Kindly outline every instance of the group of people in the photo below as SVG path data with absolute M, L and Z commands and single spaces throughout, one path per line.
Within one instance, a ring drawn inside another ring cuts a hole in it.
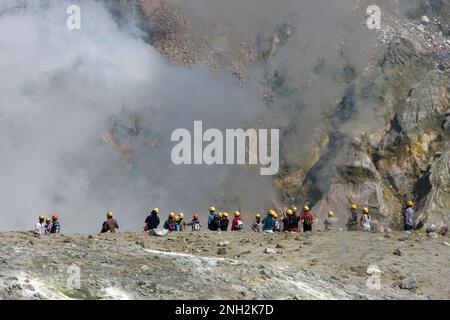
M 302 227 L 303 232 L 312 232 L 316 216 L 310 213 L 309 205 L 305 205 L 301 214 L 299 213 L 297 208 L 293 207 L 281 213 L 280 220 L 275 210 L 269 210 L 264 218 L 258 212 L 251 227 L 252 231 L 269 233 L 286 231 L 295 233 L 300 232 Z M 184 213 L 181 212 L 177 214 L 170 212 L 162 227 L 169 232 L 177 232 L 186 230 L 190 227 L 192 231 L 200 231 L 202 227 L 199 214 L 195 213 L 189 221 L 185 220 Z M 363 208 L 361 217 L 358 219 L 357 204 L 352 204 L 350 210 L 346 226 L 348 231 L 362 230 L 367 232 L 371 232 L 371 219 L 368 207 Z M 228 212 L 216 212 L 215 207 L 210 207 L 207 223 L 207 228 L 212 231 L 228 231 L 230 220 Z M 40 214 L 39 219 L 35 226 L 35 233 L 40 235 L 44 234 L 59 233 L 61 229 L 58 215 L 54 214 L 50 220 Z M 159 208 L 154 208 L 145 220 L 144 231 L 149 231 L 157 229 L 160 225 Z M 408 231 L 413 229 L 413 223 L 414 213 L 412 201 L 407 201 L 404 213 L 404 230 Z M 119 226 L 111 211 L 108 211 L 106 215 L 107 219 L 103 222 L 101 232 L 102 233 L 110 232 L 115 233 Z M 234 216 L 231 222 L 231 231 L 243 231 L 245 226 L 239 211 L 235 211 Z M 337 226 L 337 219 L 332 211 L 329 211 L 326 219 L 324 220 L 325 230 L 335 230 Z
M 43 215 L 38 216 L 38 221 L 35 225 L 34 234 L 39 235 L 44 235 L 48 234 L 59 233 L 61 229 L 59 218 L 57 214 L 54 214 L 51 219 L 47 218 Z

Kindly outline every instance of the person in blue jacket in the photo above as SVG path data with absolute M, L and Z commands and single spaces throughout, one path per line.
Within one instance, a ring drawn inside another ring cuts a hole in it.
M 160 212 L 159 208 L 154 208 L 151 213 L 147 217 L 145 220 L 145 229 L 146 231 L 156 229 L 160 223 L 160 218 L 159 220 L 158 213 Z
M 208 229 L 213 231 L 217 231 L 219 228 L 219 220 L 214 207 L 210 207 L 209 210 L 210 213 L 208 219 Z
M 273 232 L 273 230 L 275 226 L 275 220 L 274 216 L 276 215 L 275 211 L 271 210 L 269 210 L 266 217 L 264 218 L 262 222 L 263 226 L 262 228 L 263 232 Z

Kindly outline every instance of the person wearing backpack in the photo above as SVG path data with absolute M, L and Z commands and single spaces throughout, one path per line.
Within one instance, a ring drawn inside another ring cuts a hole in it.
M 186 223 L 184 219 L 184 214 L 185 213 L 181 212 L 178 215 L 179 219 L 178 223 L 179 227 L 179 231 L 184 231 L 186 228 Z
M 282 230 L 280 221 L 278 219 L 278 215 L 276 212 L 273 216 L 273 217 L 275 221 L 274 228 L 273 227 L 273 232 L 281 232 Z
M 220 222 L 220 230 L 222 231 L 226 231 L 228 230 L 229 222 L 229 214 L 226 212 L 224 212 L 222 216 L 222 218 Z
M 218 212 L 217 216 L 218 224 L 218 229 L 221 230 L 222 222 L 223 218 L 223 214 L 222 212 Z
M 233 218 L 232 224 L 231 231 L 238 231 L 243 230 L 243 222 L 240 216 L 240 212 L 238 211 L 236 211 L 234 215 L 234 220 Z
M 158 213 L 160 212 L 159 208 L 154 208 L 151 213 L 147 217 L 145 220 L 145 224 L 144 231 L 147 231 L 152 230 L 157 228 L 160 223 L 160 218 L 159 220 Z
M 110 211 L 108 211 L 106 215 L 107 219 L 107 220 L 103 222 L 102 226 L 101 233 L 105 233 L 109 232 L 114 233 L 116 232 L 116 229 L 119 229 L 119 226 L 117 222 L 113 217 L 113 213 Z
M 181 231 L 180 221 L 180 217 L 177 215 L 176 217 L 175 215 L 174 222 L 174 231 L 178 231 L 177 232 Z
M 276 216 L 276 214 L 274 210 L 269 210 L 267 213 L 266 217 L 264 218 L 262 222 L 263 226 L 262 227 L 263 232 L 269 233 L 273 233 L 276 221 L 274 217 Z
M 357 206 L 356 204 L 352 204 L 350 211 L 349 218 L 348 216 L 347 230 L 350 231 L 357 231 L 358 227 L 358 221 Z
M 282 221 L 284 226 L 283 231 L 286 231 L 295 233 L 299 232 L 299 226 L 300 218 L 299 216 L 294 214 L 293 210 L 289 209 L 286 212 L 286 216 L 284 217 Z
M 174 212 L 170 212 L 168 218 L 165 222 L 163 228 L 171 232 L 175 231 L 176 226 L 175 223 L 175 216 Z
M 263 225 L 261 220 L 261 216 L 260 214 L 256 214 L 256 219 L 253 225 L 252 226 L 252 230 L 256 232 L 262 232 L 262 229 Z
M 189 223 L 187 224 L 192 227 L 192 231 L 200 231 L 202 226 L 199 220 L 199 216 L 196 212 L 193 216 L 193 217 Z
M 413 230 L 414 221 L 414 217 L 413 202 L 410 200 L 408 200 L 406 205 L 407 209 L 405 210 L 404 217 L 404 230 L 407 231 Z
M 334 215 L 333 211 L 329 211 L 328 213 L 328 217 L 325 219 L 324 223 L 325 227 L 325 231 L 332 231 L 336 230 L 337 226 L 337 219 Z
M 49 231 L 51 234 L 56 233 L 60 233 L 61 226 L 59 221 L 58 220 L 59 218 L 57 214 L 54 214 L 52 217 L 52 222 L 51 222 L 49 227 Z
M 219 228 L 219 222 L 217 214 L 215 213 L 215 209 L 214 207 L 210 207 L 209 210 L 210 213 L 208 219 L 208 229 L 212 231 L 217 231 Z
M 303 211 L 303 213 L 301 217 L 301 222 L 303 225 L 303 231 L 306 232 L 312 232 L 312 226 L 314 222 L 314 216 L 308 211 L 310 210 L 308 206 L 304 206 Z

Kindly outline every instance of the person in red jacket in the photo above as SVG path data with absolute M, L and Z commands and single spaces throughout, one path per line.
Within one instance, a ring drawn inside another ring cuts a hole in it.
M 301 222 L 303 225 L 303 231 L 305 232 L 310 231 L 308 232 L 312 232 L 312 226 L 314 222 L 314 216 L 309 212 L 309 208 L 308 206 L 304 206 L 303 211 L 303 213 L 301 217 Z
M 234 215 L 234 220 L 233 218 L 232 224 L 231 231 L 237 231 L 242 230 L 244 225 L 243 224 L 242 220 L 240 216 L 240 212 L 238 211 L 236 211 Z

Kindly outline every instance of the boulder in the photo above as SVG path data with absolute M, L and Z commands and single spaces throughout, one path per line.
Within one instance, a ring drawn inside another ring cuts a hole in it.
M 402 281 L 400 284 L 400 288 L 403 289 L 411 290 L 417 288 L 417 284 L 416 277 L 412 275 L 411 275 L 402 280 Z
M 427 234 L 428 238 L 433 239 L 435 239 L 439 237 L 440 236 L 436 233 L 432 232 Z
M 227 250 L 226 247 L 219 247 L 217 253 L 217 254 L 221 255 L 225 255 L 227 254 Z
M 223 247 L 225 247 L 229 245 L 231 243 L 228 241 L 223 241 L 219 242 L 218 246 Z
M 429 18 L 425 15 L 421 17 L 421 23 L 426 25 L 427 24 L 430 22 Z
M 149 231 L 149 235 L 158 236 L 163 237 L 168 235 L 169 231 L 170 230 L 164 229 L 154 229 Z

